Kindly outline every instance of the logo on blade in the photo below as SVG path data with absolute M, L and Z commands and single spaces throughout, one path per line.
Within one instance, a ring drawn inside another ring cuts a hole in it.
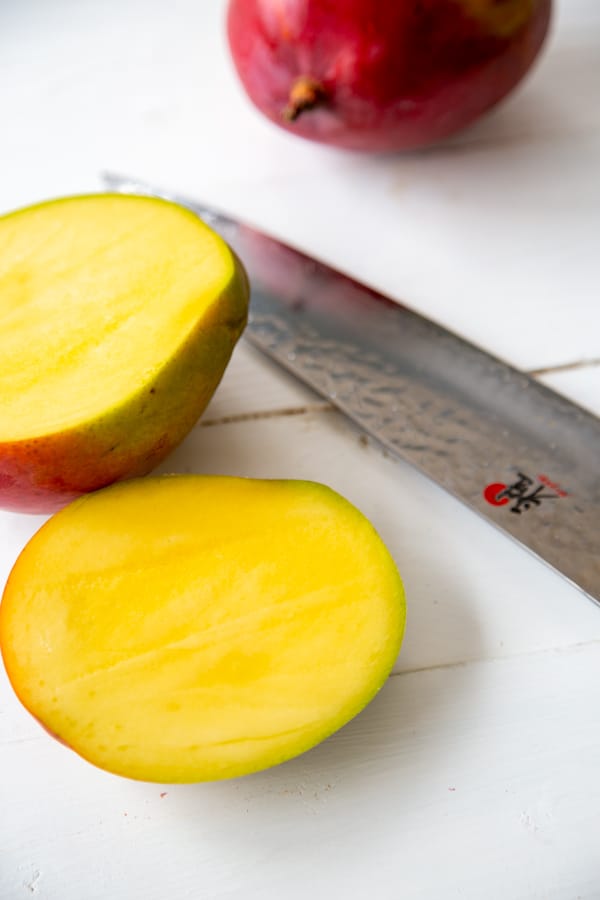
M 533 507 L 539 507 L 544 500 L 554 500 L 558 498 L 568 496 L 567 492 L 545 475 L 538 475 L 536 480 L 519 471 L 517 480 L 510 484 L 495 482 L 487 485 L 483 491 L 483 496 L 488 503 L 494 506 L 504 506 L 512 503 L 509 510 L 517 515 Z

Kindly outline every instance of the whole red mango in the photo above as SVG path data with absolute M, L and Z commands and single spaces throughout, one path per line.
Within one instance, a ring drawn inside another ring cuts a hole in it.
M 419 148 L 441 140 L 468 125 L 508 94 L 524 76 L 537 56 L 547 34 L 552 0 L 355 0 L 229 0 L 227 23 L 229 43 L 238 74 L 251 100 L 272 121 L 294 134 L 333 145 L 363 151 L 389 151 Z

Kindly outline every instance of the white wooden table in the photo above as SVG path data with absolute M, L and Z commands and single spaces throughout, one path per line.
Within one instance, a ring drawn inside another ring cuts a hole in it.
M 279 768 L 234 782 L 176 787 L 129 782 L 94 769 L 48 737 L 17 703 L 2 672 L 0 683 L 0 899 L 8 900 L 212 900 L 217 898 L 347 900 L 598 900 L 600 894 L 600 610 L 570 585 L 412 469 L 382 454 L 327 404 L 241 343 L 209 410 L 162 470 L 312 478 L 339 489 L 371 518 L 391 549 L 406 582 L 409 610 L 405 644 L 388 684 L 365 712 L 322 746 Z M 545 56 L 526 85 L 492 116 L 442 149 L 384 159 L 344 154 L 294 139 L 274 129 L 249 107 L 235 80 L 222 35 L 223 2 L 210 0 L 7 0 L 0 4 L 0 208 L 4 210 L 59 194 L 99 189 L 99 170 L 116 169 L 186 191 L 250 221 L 421 310 L 600 414 L 600 7 L 595 0 L 562 0 Z M 43 519 L 0 513 L 0 588 L 21 548 Z

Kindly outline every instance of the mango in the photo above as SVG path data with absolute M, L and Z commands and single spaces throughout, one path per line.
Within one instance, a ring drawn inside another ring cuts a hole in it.
M 166 783 L 234 778 L 281 763 L 313 747 L 355 716 L 383 686 L 399 651 L 405 620 L 404 590 L 394 561 L 370 522 L 349 502 L 324 485 L 304 481 L 258 480 L 220 476 L 170 475 L 123 482 L 78 499 L 48 520 L 24 548 L 8 579 L 0 609 L 0 645 L 7 673 L 22 704 L 56 737 L 94 765 L 128 778 Z
M 22 512 L 51 512 L 83 493 L 93 491 L 115 481 L 148 473 L 179 443 L 195 423 L 215 391 L 246 322 L 249 290 L 245 271 L 226 243 L 193 213 L 173 203 L 154 198 L 105 194 L 63 198 L 17 211 L 0 218 L 0 507 Z
M 384 153 L 422 149 L 460 132 L 483 116 L 518 87 L 537 60 L 548 36 L 553 0 L 367 0 L 227 0 L 227 34 L 232 60 L 248 100 L 272 123 L 301 138 L 365 153 Z

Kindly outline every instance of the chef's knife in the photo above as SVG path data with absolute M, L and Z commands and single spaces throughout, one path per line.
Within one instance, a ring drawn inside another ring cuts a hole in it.
M 600 420 L 522 373 L 429 320 L 315 260 L 203 204 L 118 175 L 105 174 L 104 182 L 108 190 L 165 197 L 190 208 L 229 243 L 245 264 L 251 282 L 251 311 L 246 338 L 329 400 L 390 451 L 408 461 L 564 575 L 596 601 L 600 603 Z

